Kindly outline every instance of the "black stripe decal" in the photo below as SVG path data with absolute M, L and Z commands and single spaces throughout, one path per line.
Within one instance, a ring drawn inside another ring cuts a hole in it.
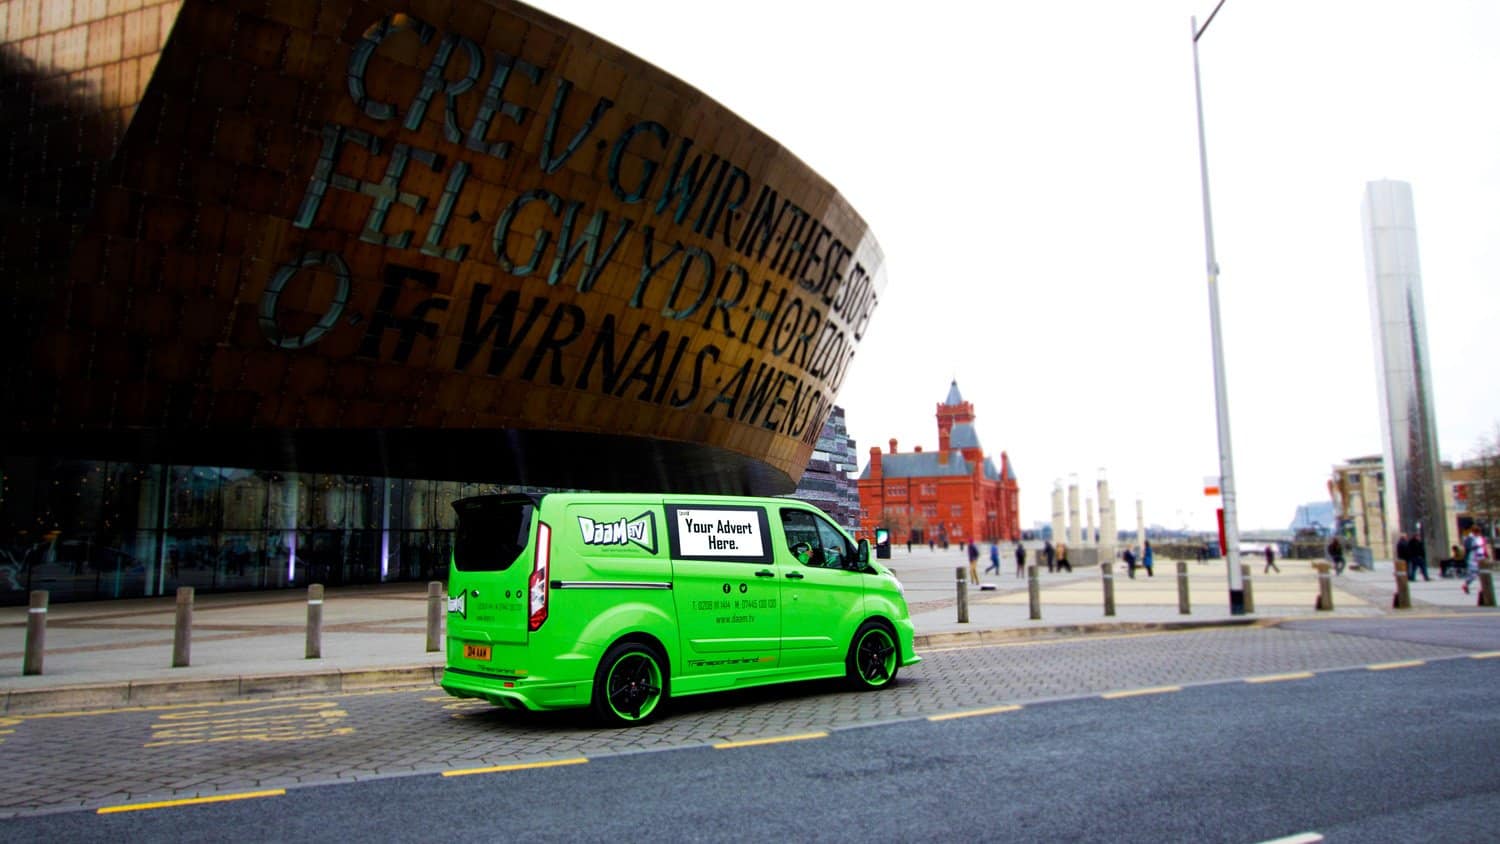
M 555 589 L 604 589 L 651 590 L 671 590 L 672 584 L 668 582 L 599 581 L 569 581 L 553 580 L 550 585 Z

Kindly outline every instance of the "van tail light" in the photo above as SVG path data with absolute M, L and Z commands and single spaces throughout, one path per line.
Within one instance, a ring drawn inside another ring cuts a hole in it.
M 548 612 L 550 553 L 550 526 L 539 520 L 533 570 L 530 576 L 528 608 L 529 615 L 528 628 L 531 632 L 537 631 L 547 619 Z

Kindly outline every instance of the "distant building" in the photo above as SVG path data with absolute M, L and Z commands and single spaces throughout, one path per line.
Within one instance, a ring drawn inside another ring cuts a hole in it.
M 1332 530 L 1334 523 L 1334 508 L 1332 502 L 1313 502 L 1297 507 L 1294 517 L 1288 529 L 1294 532 L 1302 530 L 1313 530 L 1325 535 Z
M 899 453 L 896 439 L 889 440 L 889 451 L 883 454 L 877 446 L 870 449 L 870 459 L 858 480 L 858 496 L 862 508 L 861 531 L 870 534 L 878 525 L 890 529 L 893 542 L 956 542 L 1020 539 L 1017 482 L 1006 453 L 1001 451 L 999 467 L 986 455 L 974 427 L 975 416 L 972 404 L 963 399 L 954 381 L 945 401 L 937 405 L 938 450 L 926 453 L 919 445 L 913 452 Z
M 845 410 L 835 404 L 816 442 L 815 449 L 795 492 L 790 496 L 820 508 L 848 531 L 854 533 L 860 530 L 860 504 L 858 492 L 852 474 L 857 468 L 855 443 L 848 435 Z
M 1396 540 L 1400 531 L 1387 532 L 1390 501 L 1382 455 L 1372 455 L 1352 459 L 1333 467 L 1329 485 L 1335 530 L 1345 542 L 1357 548 L 1368 548 L 1375 559 L 1392 559 Z M 1436 559 L 1447 556 L 1447 549 L 1476 520 L 1487 527 L 1488 523 L 1475 505 L 1483 485 L 1483 467 L 1465 464 L 1457 467 L 1441 464 L 1441 490 L 1446 520 L 1440 531 L 1432 531 L 1428 525 L 1418 525 L 1429 548 L 1438 547 L 1444 549 Z M 1429 561 L 1434 558 L 1429 550 Z

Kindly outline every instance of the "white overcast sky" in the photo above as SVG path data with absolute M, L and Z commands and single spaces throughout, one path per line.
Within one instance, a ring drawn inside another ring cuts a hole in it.
M 1022 526 L 1049 519 L 1053 482 L 1075 474 L 1090 497 L 1101 467 L 1107 473 L 1123 527 L 1134 526 L 1134 500 L 1143 499 L 1147 523 L 1210 530 L 1217 501 L 1201 493 L 1218 464 L 1189 20 L 1206 18 L 1217 0 L 1045 0 L 977 2 L 614 0 L 535 0 L 535 4 L 681 77 L 771 135 L 832 183 L 870 224 L 885 253 L 888 285 L 840 394 L 863 468 L 871 445 L 936 448 L 935 408 L 954 377 L 977 413 L 977 431 L 988 452 L 1008 451 L 1020 481 Z M 1440 448 L 1445 460 L 1465 459 L 1500 420 L 1494 367 L 1500 338 L 1500 4 L 1490 0 L 1228 0 L 1199 43 L 1240 528 L 1286 527 L 1299 504 L 1324 500 L 1332 463 L 1382 450 L 1360 207 L 1366 181 L 1395 178 L 1413 186 Z

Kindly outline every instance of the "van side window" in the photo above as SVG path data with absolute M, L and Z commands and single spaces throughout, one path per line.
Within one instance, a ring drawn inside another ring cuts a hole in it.
M 782 509 L 781 514 L 785 545 L 795 558 L 809 566 L 824 566 L 824 557 L 822 544 L 815 518 L 812 514 L 800 510 Z M 806 546 L 805 551 L 799 546 Z
M 815 522 L 818 529 L 821 541 L 824 559 L 824 565 L 829 568 L 854 569 L 854 553 L 847 540 L 839 530 L 824 520 L 815 518 Z
M 804 564 L 812 566 L 839 569 L 855 569 L 855 552 L 846 537 L 834 525 L 812 513 L 801 510 L 783 509 L 781 515 L 787 548 L 800 560 L 799 545 L 804 544 L 808 547 Z

